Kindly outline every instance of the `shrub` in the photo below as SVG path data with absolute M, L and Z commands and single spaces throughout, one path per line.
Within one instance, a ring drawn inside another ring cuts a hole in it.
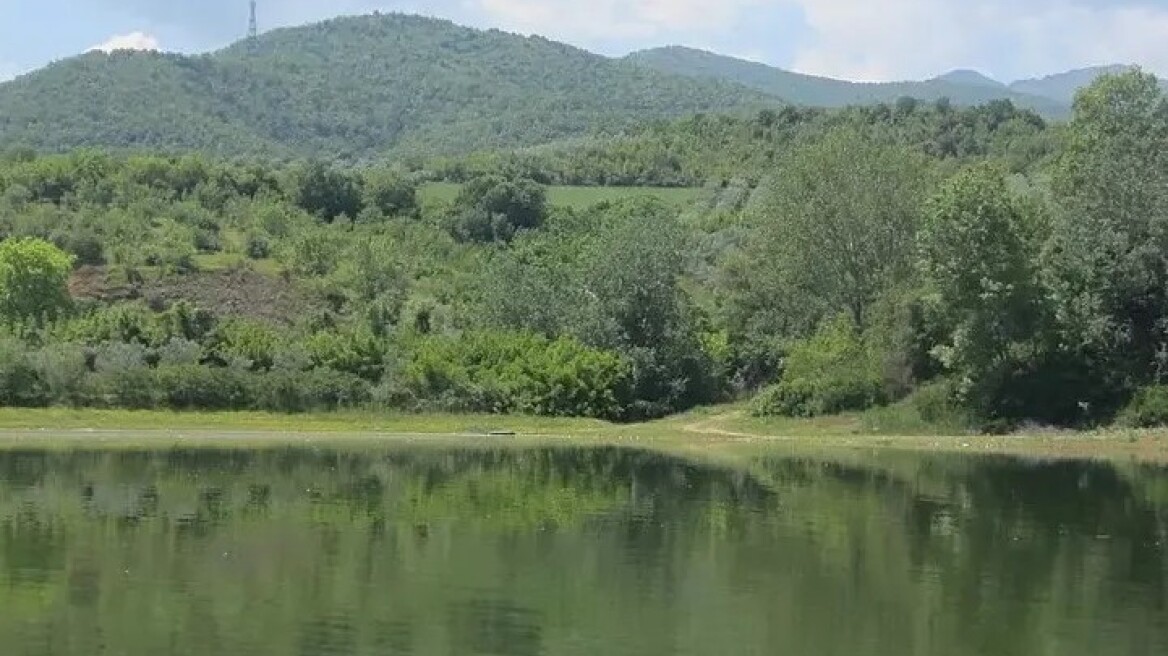
M 106 263 L 105 250 L 101 237 L 92 230 L 84 229 L 76 229 L 71 232 L 62 236 L 55 241 L 59 247 L 75 256 L 77 264 L 99 266 Z
M 250 407 L 252 399 L 251 389 L 246 373 L 232 368 L 194 365 L 161 366 L 155 373 L 155 377 L 158 393 L 168 407 L 178 410 L 238 410 Z
M 871 410 L 863 415 L 863 431 L 876 434 L 920 435 L 962 434 L 977 428 L 981 425 L 959 401 L 956 386 L 950 380 L 940 380 L 921 387 L 905 399 L 891 406 Z
M 11 407 L 39 407 L 47 404 L 49 400 L 48 389 L 37 368 L 30 360 L 27 353 L 27 347 L 19 340 L 8 337 L 0 339 L 0 405 Z
M 147 409 L 156 407 L 160 400 L 153 371 L 146 363 L 147 349 L 139 344 L 109 343 L 96 347 L 93 357 L 95 372 L 88 381 L 89 393 L 97 403 L 111 407 L 134 409 Z
M 82 405 L 87 401 L 86 386 L 88 374 L 87 355 L 84 348 L 77 344 L 63 343 L 48 346 L 30 355 L 30 360 L 42 384 L 48 402 L 72 405 Z
M 1119 423 L 1126 426 L 1136 428 L 1154 428 L 1168 425 L 1168 386 L 1162 385 L 1143 387 L 1137 392 L 1129 403 L 1121 412 L 1119 416 Z
M 885 401 L 880 370 L 849 319 L 842 317 L 824 325 L 812 338 L 795 343 L 787 358 L 781 382 L 758 395 L 752 407 L 752 413 L 758 416 L 812 417 L 866 409 Z
M 309 337 L 305 344 L 310 355 L 312 363 L 318 368 L 344 372 L 352 374 L 373 382 L 380 379 L 385 366 L 386 344 L 367 328 L 362 327 L 339 331 L 321 331 Z
M 264 235 L 254 233 L 247 236 L 245 247 L 245 254 L 249 259 L 258 260 L 266 259 L 271 256 L 272 249 L 270 239 Z
M 202 229 L 194 231 L 193 244 L 196 250 L 203 253 L 215 253 L 222 250 L 222 241 L 218 232 L 212 230 Z
M 213 349 L 220 360 L 225 363 L 246 361 L 246 366 L 256 371 L 265 371 L 272 368 L 275 363 L 277 353 L 281 346 L 281 336 L 273 327 L 261 322 L 243 319 L 232 319 L 219 324 L 212 339 Z
M 305 372 L 278 370 L 254 377 L 254 406 L 260 409 L 279 412 L 301 412 L 330 410 L 366 405 L 372 398 L 371 388 L 367 382 L 352 374 L 317 368 Z
M 463 411 L 608 418 L 622 418 L 627 406 L 630 371 L 628 364 L 617 354 L 588 347 L 570 337 L 552 340 L 525 333 L 479 332 L 458 337 L 431 337 L 419 341 L 401 373 L 401 384 L 411 397 L 426 405 L 450 411 Z
M 198 365 L 203 359 L 203 347 L 196 342 L 179 337 L 175 337 L 157 349 L 155 355 L 158 366 L 179 366 Z
M 98 309 L 93 312 L 58 326 L 57 337 L 69 341 L 74 341 L 91 346 L 114 342 L 123 343 L 135 343 L 147 345 L 161 343 L 158 327 L 151 309 L 140 303 L 124 303 Z

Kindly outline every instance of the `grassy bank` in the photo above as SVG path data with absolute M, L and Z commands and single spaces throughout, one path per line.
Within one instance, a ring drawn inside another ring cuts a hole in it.
M 104 447 L 145 445 L 172 442 L 186 445 L 239 446 L 310 443 L 363 444 L 392 441 L 489 443 L 525 445 L 555 443 L 614 445 L 661 449 L 703 457 L 748 455 L 755 453 L 837 451 L 919 451 L 943 453 L 998 454 L 1045 458 L 1088 458 L 1168 463 L 1168 431 L 1109 430 L 1092 432 L 1033 431 L 1005 436 L 882 433 L 872 431 L 861 414 L 808 420 L 760 420 L 749 417 L 737 406 L 704 409 L 647 424 L 621 425 L 591 420 L 492 416 L 383 414 L 353 412 L 301 415 L 258 413 L 182 413 L 141 411 L 52 409 L 0 409 L 0 447 L 100 445 Z M 515 438 L 490 436 L 495 431 L 514 432 Z

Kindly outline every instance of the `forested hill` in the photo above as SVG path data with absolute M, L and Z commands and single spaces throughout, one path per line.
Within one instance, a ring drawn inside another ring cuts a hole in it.
M 958 71 L 929 80 L 881 83 L 860 83 L 801 74 L 757 63 L 683 47 L 667 47 L 638 52 L 628 56 L 628 60 L 650 69 L 673 74 L 687 75 L 700 79 L 714 79 L 735 82 L 800 105 L 820 107 L 838 107 L 893 102 L 902 96 L 931 101 L 947 97 L 955 104 L 973 106 L 996 100 L 1008 99 L 1018 106 L 1036 111 L 1050 118 L 1063 118 L 1068 115 L 1075 91 L 1086 86 L 1102 74 L 1119 70 L 1124 67 L 1086 69 L 1039 80 L 1022 81 L 1009 86 L 971 71 Z
M 466 28 L 445 21 L 394 14 L 337 19 L 305 27 L 278 30 L 212 54 L 194 57 L 144 52 L 92 53 L 63 61 L 0 86 L 0 147 L 27 146 L 42 150 L 63 150 L 84 146 L 186 150 L 195 149 L 222 154 L 306 155 L 359 159 L 387 151 L 437 153 L 537 144 L 579 134 L 616 131 L 649 118 L 778 105 L 778 100 L 736 84 L 669 75 L 540 38 Z

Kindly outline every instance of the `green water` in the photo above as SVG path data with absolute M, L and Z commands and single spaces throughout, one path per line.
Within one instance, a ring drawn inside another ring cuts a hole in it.
M 641 452 L 608 449 L 504 450 L 408 450 L 389 448 L 353 452 L 315 450 L 107 452 L 0 452 L 0 653 L 5 656 L 316 655 L 842 655 L 1168 655 L 1168 472 L 1154 468 L 948 457 L 882 456 L 862 464 L 776 456 L 753 459 L 737 470 Z

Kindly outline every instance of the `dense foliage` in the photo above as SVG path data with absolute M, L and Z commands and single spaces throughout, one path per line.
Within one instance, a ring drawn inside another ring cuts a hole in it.
M 761 111 L 749 116 L 700 115 L 678 120 L 654 122 L 614 137 L 600 136 L 514 152 L 485 152 L 466 157 L 428 160 L 426 165 L 431 174 L 451 181 L 500 172 L 532 178 L 547 184 L 681 187 L 715 183 L 721 186 L 753 186 L 779 163 L 790 149 L 818 139 L 827 133 L 844 130 L 885 145 L 918 151 L 933 158 L 961 162 L 991 157 L 1016 172 L 1032 170 L 1052 156 L 1057 135 L 1039 115 L 1002 100 L 970 108 L 957 108 L 946 102 L 924 103 L 906 99 L 896 103 L 856 107 L 836 111 L 790 107 Z
M 554 149 L 355 169 L 320 161 L 257 164 L 188 156 L 124 156 L 88 151 L 40 157 L 16 150 L 0 164 L 0 304 L 6 329 L 0 348 L 0 398 L 5 404 L 300 410 L 356 406 L 642 419 L 766 390 L 752 407 L 760 415 L 814 416 L 894 404 L 929 420 L 1000 430 L 1027 421 L 1079 426 L 1123 418 L 1133 424 L 1159 423 L 1168 361 L 1168 230 L 1168 102 L 1154 77 L 1135 71 L 1103 78 L 1079 95 L 1072 121 L 1056 128 L 1006 102 L 961 110 L 944 104 L 881 106 L 832 112 L 790 109 L 743 118 L 699 117 L 651 126 L 639 134 Z M 565 182 L 704 184 L 692 206 L 606 190 L 603 202 L 557 205 L 543 184 Z M 438 177 L 462 182 L 448 195 L 421 194 L 418 187 Z

